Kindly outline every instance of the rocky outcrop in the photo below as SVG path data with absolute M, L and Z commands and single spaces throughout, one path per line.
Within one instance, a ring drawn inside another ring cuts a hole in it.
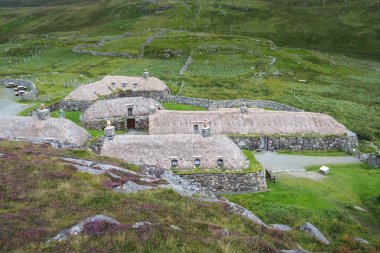
M 286 225 L 282 224 L 272 224 L 269 226 L 273 228 L 281 231 L 286 231 L 284 232 L 292 230 L 292 228 Z
M 112 218 L 107 216 L 101 215 L 97 215 L 90 217 L 81 221 L 75 225 L 70 228 L 63 230 L 60 232 L 53 238 L 50 240 L 57 241 L 61 241 L 66 240 L 69 236 L 73 235 L 77 235 L 81 233 L 83 230 L 86 224 L 96 221 L 102 221 L 113 224 L 120 224 L 119 222 Z
M 305 222 L 300 228 L 300 230 L 305 232 L 309 234 L 316 239 L 322 243 L 327 245 L 329 242 L 319 230 L 312 224 L 308 222 Z
M 364 239 L 357 237 L 353 237 L 353 240 L 359 243 L 368 245 L 372 244 L 370 242 Z

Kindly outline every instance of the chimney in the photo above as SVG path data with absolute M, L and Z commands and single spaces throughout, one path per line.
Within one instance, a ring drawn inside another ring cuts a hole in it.
M 38 120 L 46 120 L 50 118 L 51 116 L 50 109 L 46 108 L 44 104 L 41 104 L 39 108 L 37 110 L 37 116 Z
M 210 122 L 208 120 L 204 120 L 201 125 L 202 135 L 204 137 L 210 137 L 211 135 L 210 126 Z
M 107 120 L 107 125 L 105 129 L 104 130 L 104 137 L 105 135 L 106 139 L 111 140 L 114 138 L 115 134 L 115 126 L 111 126 L 111 121 L 109 120 Z
M 244 104 L 240 106 L 240 112 L 244 114 L 248 113 L 248 108 L 247 108 L 245 103 L 242 103 Z

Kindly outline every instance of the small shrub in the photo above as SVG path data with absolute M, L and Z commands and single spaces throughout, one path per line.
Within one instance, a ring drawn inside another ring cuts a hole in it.
M 98 237 L 103 235 L 107 233 L 115 233 L 120 231 L 124 229 L 124 226 L 120 224 L 116 224 L 101 220 L 97 220 L 90 222 L 85 225 L 83 231 L 83 233 L 87 234 L 91 236 L 95 236 Z

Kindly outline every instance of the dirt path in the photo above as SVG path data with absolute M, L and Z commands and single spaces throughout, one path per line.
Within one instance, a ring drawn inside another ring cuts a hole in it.
M 351 156 L 309 156 L 293 155 L 277 154 L 273 152 L 267 152 L 263 153 L 256 153 L 255 156 L 258 161 L 264 166 L 264 168 L 274 172 L 301 172 L 305 171 L 305 167 L 313 165 L 339 164 L 352 163 L 361 163 L 358 159 Z
M 13 91 L 12 89 L 8 89 L 6 88 L 0 87 L 0 117 L 7 116 L 14 116 L 16 115 L 25 109 L 31 106 L 30 104 L 21 104 L 16 102 L 14 98 Z

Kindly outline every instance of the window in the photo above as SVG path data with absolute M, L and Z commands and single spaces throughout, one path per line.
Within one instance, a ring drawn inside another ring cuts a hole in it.
M 220 167 L 224 167 L 224 163 L 223 159 L 218 159 L 217 162 L 217 166 Z
M 128 108 L 128 116 L 132 116 L 132 108 Z
M 198 125 L 194 125 L 194 133 L 197 134 L 199 133 L 199 130 Z
M 196 167 L 200 167 L 201 163 L 200 159 L 195 159 L 194 164 Z
M 171 161 L 171 165 L 173 169 L 174 168 L 178 166 L 178 160 L 174 159 Z

